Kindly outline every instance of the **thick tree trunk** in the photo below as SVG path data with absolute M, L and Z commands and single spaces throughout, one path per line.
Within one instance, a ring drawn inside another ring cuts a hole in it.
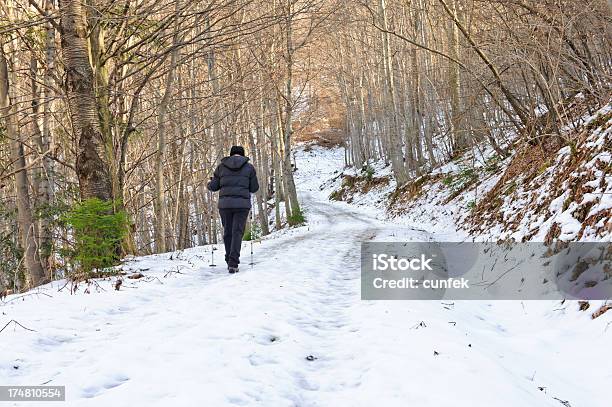
M 81 2 L 77 0 L 62 0 L 60 4 L 61 12 L 61 41 L 64 63 L 66 70 L 66 80 L 65 84 L 68 96 L 71 117 L 75 137 L 78 141 L 76 164 L 76 170 L 79 181 L 81 195 L 82 199 L 97 198 L 104 201 L 110 201 L 113 197 L 109 166 L 106 160 L 105 142 L 100 126 L 96 99 L 94 92 L 94 81 L 92 69 L 89 62 L 86 38 L 87 34 Z
M 281 225 L 280 202 L 283 197 L 283 185 L 281 177 L 280 162 L 280 156 L 278 146 L 279 133 L 278 128 L 277 115 L 275 114 L 271 119 L 272 126 L 271 127 L 271 147 L 272 165 L 274 184 L 275 214 L 275 229 L 277 230 L 281 229 Z M 285 208 L 288 216 L 290 214 L 287 204 Z M 269 109 L 273 112 L 277 109 L 274 104 L 273 109 Z

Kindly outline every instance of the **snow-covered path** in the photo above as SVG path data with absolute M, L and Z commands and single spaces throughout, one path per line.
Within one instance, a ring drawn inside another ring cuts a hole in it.
M 255 244 L 255 266 L 249 267 L 249 244 L 244 244 L 242 272 L 229 276 L 222 267 L 210 268 L 210 246 L 177 253 L 134 259 L 123 268 L 143 272 L 148 278 L 125 281 L 120 291 L 113 291 L 113 281 L 104 281 L 71 295 L 57 283 L 40 288 L 39 294 L 11 297 L 0 306 L 0 328 L 13 319 L 34 332 L 12 324 L 0 333 L 0 385 L 66 385 L 69 406 L 214 406 L 251 405 L 276 406 L 546 406 L 597 407 L 607 405 L 604 393 L 612 378 L 609 317 L 591 321 L 586 313 L 575 313 L 575 303 L 527 302 L 372 302 L 360 300 L 359 242 L 369 239 L 421 240 L 431 238 L 426 232 L 378 220 L 368 212 L 340 203 L 329 203 L 317 186 L 339 163 L 331 161 L 328 169 L 304 163 L 298 166 L 300 193 L 310 223 Z M 214 257 L 222 263 L 220 249 Z

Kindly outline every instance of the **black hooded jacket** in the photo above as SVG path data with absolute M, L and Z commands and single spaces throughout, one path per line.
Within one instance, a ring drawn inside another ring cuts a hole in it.
M 251 208 L 250 193 L 258 192 L 259 186 L 254 166 L 248 162 L 249 158 L 238 155 L 234 155 L 222 159 L 220 164 L 215 171 L 212 179 L 208 184 L 208 189 L 213 192 L 220 191 L 218 207 L 221 209 L 242 209 Z

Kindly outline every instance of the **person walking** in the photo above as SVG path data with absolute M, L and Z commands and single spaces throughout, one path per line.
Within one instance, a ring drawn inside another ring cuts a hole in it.
M 249 161 L 242 146 L 232 146 L 228 157 L 223 158 L 216 169 L 207 186 L 209 190 L 215 192 L 219 191 L 218 207 L 224 231 L 223 236 L 225 251 L 225 260 L 228 266 L 229 273 L 235 273 L 239 271 L 241 243 L 251 207 L 251 194 L 259 191 L 259 186 L 255 168 Z

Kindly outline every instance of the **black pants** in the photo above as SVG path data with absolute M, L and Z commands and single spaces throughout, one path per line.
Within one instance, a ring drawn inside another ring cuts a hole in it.
M 224 230 L 223 238 L 225 247 L 225 260 L 229 267 L 238 267 L 240 260 L 240 255 L 241 245 L 250 209 L 219 209 L 220 215 Z

